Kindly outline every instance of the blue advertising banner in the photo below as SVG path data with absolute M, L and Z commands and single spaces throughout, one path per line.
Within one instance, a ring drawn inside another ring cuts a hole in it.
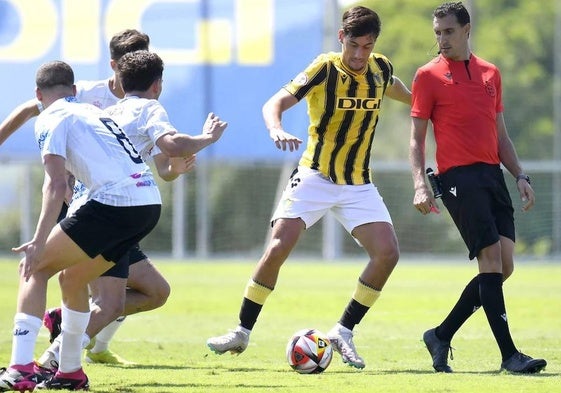
M 163 93 L 160 100 L 168 111 L 171 120 L 181 133 L 199 134 L 208 112 L 213 111 L 230 124 L 221 140 L 204 151 L 200 156 L 238 160 L 281 159 L 291 153 L 277 151 L 269 137 L 261 116 L 261 107 L 267 99 L 301 71 L 322 51 L 325 4 L 324 0 L 182 0 L 0 0 L 0 73 L 4 90 L 0 108 L 0 119 L 4 118 L 19 104 L 34 97 L 35 71 L 43 62 L 58 59 L 65 61 L 73 67 L 77 80 L 96 80 L 108 78 L 112 73 L 108 45 L 112 35 L 126 28 L 134 28 L 149 34 L 151 41 L 151 49 L 161 56 L 165 64 Z M 33 134 L 32 120 L 0 146 L 0 159 L 39 158 Z M 286 130 L 305 139 L 307 127 L 306 106 L 303 102 L 286 113 L 283 122 Z

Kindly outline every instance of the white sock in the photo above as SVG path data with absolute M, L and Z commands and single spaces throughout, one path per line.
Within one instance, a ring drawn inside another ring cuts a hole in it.
M 63 332 L 60 350 L 60 358 L 59 371 L 66 373 L 74 372 L 81 368 L 81 361 L 82 343 L 84 334 L 90 319 L 90 312 L 80 312 L 72 310 L 62 304 L 62 319 L 61 328 Z
M 58 364 L 60 361 L 60 347 L 62 339 L 62 331 L 55 339 L 47 349 L 46 349 L 38 360 L 37 363 L 43 367 L 49 368 L 53 368 L 53 365 L 51 364 L 51 360 L 55 360 Z
M 117 319 L 109 324 L 104 328 L 95 336 L 96 340 L 94 347 L 90 351 L 94 353 L 102 352 L 108 349 L 109 343 L 125 319 L 125 317 L 123 316 Z
M 14 326 L 12 344 L 12 351 L 10 365 L 24 365 L 32 362 L 34 357 L 34 350 L 37 337 L 42 324 L 42 320 L 34 316 L 23 313 L 16 313 L 14 317 Z

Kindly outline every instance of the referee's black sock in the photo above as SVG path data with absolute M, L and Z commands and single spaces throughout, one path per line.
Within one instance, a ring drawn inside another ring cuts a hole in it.
M 494 336 L 500 349 L 503 361 L 509 358 L 517 351 L 510 334 L 507 318 L 502 287 L 503 281 L 503 275 L 500 273 L 481 273 L 479 276 L 480 298 L 488 321 Z
M 444 320 L 436 329 L 436 334 L 438 338 L 449 343 L 451 341 L 454 335 L 470 316 L 481 306 L 481 302 L 479 292 L 479 279 L 476 275 L 466 286 L 457 302 L 449 314 Z

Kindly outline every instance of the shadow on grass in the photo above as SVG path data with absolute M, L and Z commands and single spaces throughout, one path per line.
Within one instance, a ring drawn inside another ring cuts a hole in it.
M 166 370 L 170 371 L 179 370 L 192 370 L 205 371 L 209 375 L 216 375 L 224 373 L 258 373 L 262 372 L 283 374 L 295 372 L 289 368 L 283 369 L 274 369 L 265 367 L 261 368 L 257 367 L 233 367 L 226 365 L 213 364 L 211 365 L 165 365 L 159 364 L 149 365 L 145 364 L 125 365 L 113 365 L 107 364 L 102 367 L 132 370 Z M 335 374 L 340 375 L 355 374 L 359 374 L 375 376 L 386 375 L 423 375 L 442 374 L 445 379 L 445 373 L 437 373 L 432 370 L 420 369 L 408 369 L 398 370 L 394 369 L 388 370 L 372 370 L 364 369 L 360 370 L 352 367 L 344 369 L 329 369 L 324 374 Z M 546 370 L 536 374 L 518 374 L 495 370 L 481 371 L 471 371 L 454 371 L 454 375 L 502 375 L 516 377 L 549 378 L 557 378 L 561 376 L 561 373 L 548 373 Z M 258 387 L 271 387 L 280 385 L 259 385 Z M 188 384 L 184 386 L 195 386 Z

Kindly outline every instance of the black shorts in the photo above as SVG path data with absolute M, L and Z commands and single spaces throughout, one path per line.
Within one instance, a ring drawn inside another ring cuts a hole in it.
M 120 265 L 126 265 L 126 276 L 128 276 L 128 265 L 133 247 L 153 229 L 157 223 L 161 212 L 161 205 L 151 205 L 127 207 L 118 207 L 106 205 L 90 199 L 86 204 L 79 208 L 74 215 L 63 220 L 60 224 L 63 231 L 91 258 L 101 255 L 107 260 Z M 132 252 L 133 257 L 138 257 L 138 253 Z
M 118 263 L 114 266 L 102 274 L 101 276 L 104 276 L 120 278 L 128 278 L 129 272 L 129 266 L 148 258 L 144 252 L 140 248 L 138 243 L 132 246 L 132 247 L 123 258 L 123 263 Z
M 469 251 L 469 259 L 475 258 L 483 248 L 487 247 L 499 241 L 499 235 L 515 240 L 514 211 L 511 199 L 500 166 L 482 163 L 452 168 L 439 176 L 443 192 L 442 200 L 455 223 Z
M 66 217 L 68 210 L 69 205 L 65 202 L 63 202 L 61 209 L 61 210 L 57 219 L 57 223 L 61 222 Z

